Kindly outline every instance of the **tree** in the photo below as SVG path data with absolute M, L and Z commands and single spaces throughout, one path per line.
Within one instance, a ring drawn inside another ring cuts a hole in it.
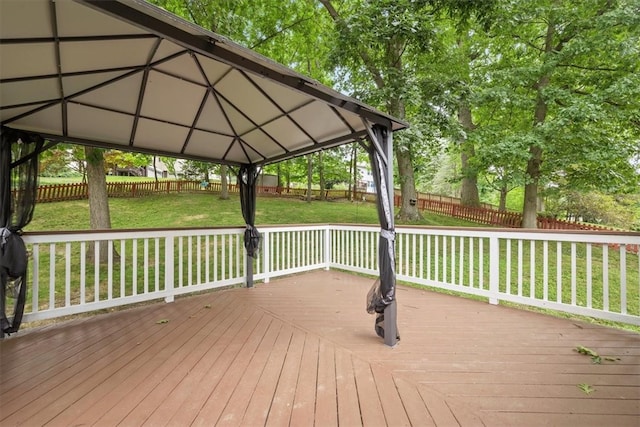
M 176 169 L 176 161 L 177 159 L 170 157 L 159 156 L 160 160 L 166 165 L 169 175 L 173 175 L 174 178 L 177 178 Z
M 437 20 L 446 13 L 461 24 L 474 15 L 485 16 L 492 6 L 490 2 L 471 2 L 460 0 L 439 0 L 427 1 L 393 0 L 376 2 L 355 0 L 341 3 L 339 11 L 331 0 L 320 0 L 334 21 L 339 35 L 335 51 L 341 74 L 348 77 L 349 87 L 356 96 L 373 105 L 377 105 L 389 113 L 401 119 L 411 118 L 411 123 L 426 123 L 431 115 L 443 115 L 438 111 L 442 106 L 430 104 L 431 98 L 421 96 L 424 83 L 432 80 L 424 69 L 434 62 L 434 54 L 441 51 L 442 41 L 436 28 Z M 420 156 L 420 152 L 440 135 L 436 131 L 425 140 L 417 140 L 411 129 L 397 135 L 394 139 L 394 151 L 402 195 L 399 219 L 409 221 L 418 219 L 420 214 L 416 206 L 410 202 L 416 195 L 414 159 Z
M 192 180 L 201 180 L 209 183 L 209 174 L 213 168 L 213 164 L 209 162 L 190 160 L 185 160 L 182 165 L 182 173 L 185 179 Z
M 576 4 L 550 0 L 532 3 L 522 0 L 501 3 L 501 16 L 493 30 L 493 43 L 487 47 L 485 59 L 489 65 L 485 73 L 486 88 L 484 109 L 499 112 L 495 117 L 503 128 L 509 129 L 513 146 L 510 151 L 519 153 L 515 158 L 526 156 L 525 177 L 525 195 L 523 209 L 523 227 L 536 228 L 537 203 L 541 186 L 561 176 L 579 188 L 606 186 L 609 191 L 622 190 L 638 186 L 638 175 L 628 160 L 639 150 L 638 128 L 630 125 L 639 118 L 638 101 L 640 97 L 639 57 L 640 53 L 640 7 L 637 1 L 589 1 Z
M 131 169 L 140 171 L 151 163 L 153 159 L 153 156 L 146 154 L 130 152 L 126 152 L 118 150 L 107 150 L 102 152 L 105 165 L 111 170 L 114 176 L 119 168 L 126 169 Z

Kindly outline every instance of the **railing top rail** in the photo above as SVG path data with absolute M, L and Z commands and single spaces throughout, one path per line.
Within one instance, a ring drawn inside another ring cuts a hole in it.
M 145 238 L 157 238 L 174 236 L 175 237 L 190 235 L 225 234 L 239 234 L 245 231 L 245 227 L 201 227 L 197 228 L 178 228 L 156 229 L 125 229 L 72 231 L 60 232 L 38 232 L 24 233 L 23 237 L 27 243 L 36 243 L 43 242 L 52 243 L 71 242 L 87 240 L 96 240 L 94 241 Z
M 443 227 L 421 226 L 397 226 L 396 231 L 401 234 L 407 233 L 471 237 L 497 237 L 503 239 L 544 240 L 591 243 L 614 243 L 640 245 L 640 233 L 623 231 L 602 231 L 598 232 L 579 230 L 543 230 L 481 227 Z M 85 240 L 117 240 L 134 238 L 177 237 L 191 235 L 221 234 L 238 233 L 244 231 L 245 226 L 232 226 L 228 227 L 211 227 L 128 229 L 62 231 L 50 232 L 26 232 L 23 236 L 27 242 L 45 241 L 50 242 L 61 242 Z M 275 232 L 280 231 L 328 229 L 362 231 L 376 231 L 380 229 L 380 225 L 368 224 L 294 224 L 292 225 L 258 225 L 258 229 Z
M 586 235 L 591 235 L 604 236 L 608 235 L 619 236 L 626 236 L 640 238 L 640 232 L 627 231 L 623 230 L 604 230 L 600 229 L 594 230 L 556 229 L 534 229 L 512 228 L 484 227 L 460 227 L 438 226 L 425 226 L 413 225 L 409 226 L 399 225 L 395 229 L 409 231 L 422 230 L 443 231 L 450 232 L 458 230 L 462 232 L 501 233 L 507 233 L 516 234 L 520 233 L 546 235 L 553 234 Z

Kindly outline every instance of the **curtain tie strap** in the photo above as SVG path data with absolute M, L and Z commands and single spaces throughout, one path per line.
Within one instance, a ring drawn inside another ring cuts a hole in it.
M 395 231 L 393 230 L 381 229 L 381 237 L 382 237 L 390 241 L 395 241 Z

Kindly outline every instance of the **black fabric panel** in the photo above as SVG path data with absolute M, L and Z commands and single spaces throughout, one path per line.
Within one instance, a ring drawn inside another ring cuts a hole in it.
M 238 175 L 238 180 L 240 187 L 240 199 L 242 212 L 246 225 L 246 229 L 244 235 L 244 244 L 249 257 L 256 258 L 260 247 L 261 235 L 258 231 L 255 226 L 256 192 L 256 183 L 259 173 L 259 169 L 254 165 L 242 165 L 239 170 Z
M 45 142 L 37 135 L 2 127 L 0 131 L 0 336 L 18 331 L 21 323 L 26 299 L 27 276 L 27 250 L 21 237 L 22 229 L 32 220 L 37 193 L 38 157 Z M 7 313 L 7 298 L 14 299 L 12 313 Z

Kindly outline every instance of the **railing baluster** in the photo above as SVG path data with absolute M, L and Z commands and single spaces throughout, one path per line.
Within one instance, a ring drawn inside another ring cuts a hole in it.
M 436 235 L 434 235 L 434 241 L 435 245 L 434 252 L 435 250 L 434 257 L 434 265 L 435 269 L 434 274 L 434 280 L 435 282 L 439 281 L 439 268 L 441 260 L 440 254 L 439 247 L 440 236 Z
M 476 240 L 472 237 L 469 237 L 469 285 L 471 288 L 475 287 L 474 284 L 474 272 L 475 268 L 474 255 L 474 240 Z
M 522 239 L 518 239 L 517 256 L 518 261 L 517 278 L 517 282 L 518 290 L 517 295 L 522 297 L 523 293 L 523 261 L 524 263 L 523 256 L 523 243 Z
M 416 277 L 417 260 L 416 257 L 417 246 L 416 241 L 417 236 L 414 233 L 411 237 L 411 245 L 412 251 L 411 260 L 412 270 L 411 275 L 412 277 Z
M 108 250 L 107 257 L 108 261 L 107 266 L 108 264 L 107 278 L 108 276 L 107 285 L 107 299 L 112 301 L 113 297 L 113 240 L 108 240 L 107 246 Z
M 448 252 L 448 248 L 447 244 L 448 240 L 447 236 L 442 236 L 442 254 L 443 254 L 442 258 L 443 262 L 442 269 L 442 281 L 446 283 L 447 281 L 447 277 L 448 261 L 447 256 Z
M 225 236 L 224 234 L 220 236 L 221 240 L 221 257 L 220 261 L 221 267 L 221 280 L 225 280 L 226 278 L 226 234 Z
M 542 262 L 543 266 L 543 300 L 548 302 L 549 296 L 548 288 L 549 282 L 548 278 L 549 268 L 548 245 L 548 241 L 546 239 L 543 243 L 543 258 Z
M 484 289 L 484 239 L 480 237 L 479 242 L 479 287 L 480 289 Z M 491 264 L 492 260 L 490 258 L 490 269 L 491 269 Z M 499 241 L 498 239 L 497 243 L 499 246 Z M 499 247 L 498 245 L 498 249 L 499 251 Z M 490 270 L 490 274 L 491 274 L 491 270 Z M 499 275 L 499 271 L 498 269 L 498 273 Z
M 456 285 L 456 258 L 457 260 L 456 253 L 456 241 L 455 236 L 451 236 L 451 258 L 450 273 L 451 277 L 450 280 L 451 284 Z
M 52 243 L 50 246 L 50 261 L 49 284 L 49 309 L 55 309 L 55 279 L 56 275 L 55 272 L 56 263 L 55 256 L 55 251 L 56 245 Z
M 577 292 L 576 275 L 577 268 L 576 261 L 576 245 L 574 241 L 571 244 L 571 305 L 576 305 L 576 296 Z
M 100 242 L 95 239 L 93 243 L 94 249 L 94 302 L 100 301 Z
M 120 242 L 120 296 L 121 298 L 126 296 L 126 265 L 126 242 L 123 238 Z
M 155 264 L 154 268 L 155 272 L 155 292 L 159 292 L 160 290 L 160 249 L 159 238 L 155 237 Z
M 69 307 L 71 304 L 71 245 L 68 241 L 65 245 L 65 307 Z
M 144 239 L 143 251 L 144 279 L 144 284 L 143 282 L 144 290 L 144 294 L 149 294 L 149 238 Z
M 506 293 L 508 294 L 512 294 L 511 289 L 511 274 L 512 270 L 511 255 L 511 239 L 506 239 L 506 280 L 505 278 L 506 286 Z
M 602 271 L 603 275 L 602 279 L 603 289 L 603 311 L 610 311 L 609 292 L 609 255 L 608 246 L 604 245 L 602 248 L 602 264 L 603 266 Z
M 210 255 L 210 236 L 207 234 L 205 237 L 205 280 L 208 284 L 210 281 L 210 264 L 211 260 Z
M 530 279 L 529 277 L 530 283 L 530 298 L 536 298 L 536 293 L 535 272 L 536 267 L 535 260 L 535 250 L 536 252 L 535 240 L 530 240 Z
M 592 285 L 592 246 L 589 242 L 586 245 L 586 281 L 587 299 L 586 303 L 588 308 L 593 308 Z
M 563 299 L 562 296 L 562 244 L 559 240 L 556 245 L 556 264 L 557 268 L 556 273 L 556 302 L 561 303 Z
M 626 249 L 626 245 L 621 244 L 619 249 L 620 261 L 620 312 L 623 314 L 627 314 L 627 269 L 626 256 L 627 252 Z
M 189 235 L 187 241 L 187 286 L 190 287 L 193 285 L 193 236 Z
M 218 234 L 214 235 L 213 246 L 214 250 L 213 259 L 213 273 L 214 279 L 213 277 L 214 282 L 218 281 L 218 272 L 219 268 L 218 257 L 219 250 L 218 241 Z
M 40 245 L 36 243 L 32 245 L 33 268 L 32 291 L 32 311 L 36 314 L 39 310 L 39 285 L 40 263 Z
M 134 239 L 132 243 L 132 295 L 135 296 L 138 294 L 137 289 L 138 288 L 137 281 L 137 271 L 138 259 L 137 252 L 138 240 Z
M 201 284 L 202 282 L 202 276 L 201 267 L 202 263 L 201 246 L 201 236 L 197 235 L 199 236 L 196 236 L 196 284 Z

